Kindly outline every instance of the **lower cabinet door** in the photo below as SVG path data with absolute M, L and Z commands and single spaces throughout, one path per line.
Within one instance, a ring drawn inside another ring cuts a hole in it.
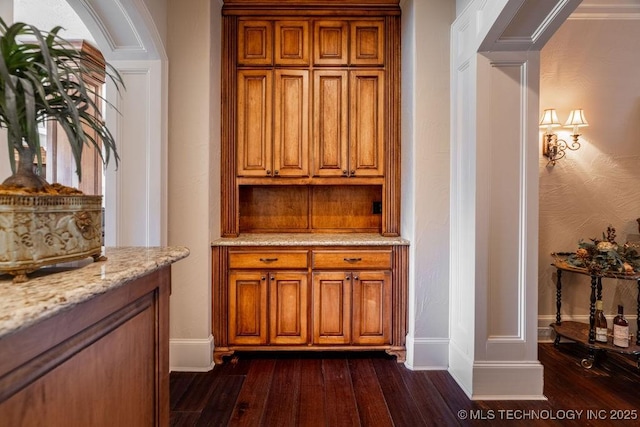
M 390 343 L 391 333 L 391 273 L 387 271 L 362 271 L 352 273 L 353 299 L 353 315 L 352 319 L 353 339 L 353 345 L 381 345 Z
M 229 344 L 262 345 L 267 343 L 267 301 L 268 277 L 267 273 L 258 272 L 232 271 L 229 277 Z
M 278 272 L 269 274 L 270 344 L 288 345 L 306 344 L 308 340 L 308 295 L 307 272 Z
M 344 272 L 313 272 L 313 306 L 312 310 L 313 334 L 313 344 L 321 344 L 348 345 L 351 341 L 351 274 Z

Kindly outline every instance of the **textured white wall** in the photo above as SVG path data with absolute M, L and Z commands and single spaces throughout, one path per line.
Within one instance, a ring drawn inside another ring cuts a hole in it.
M 414 368 L 442 368 L 448 366 L 449 306 L 449 110 L 449 35 L 455 12 L 453 3 L 448 0 L 407 0 L 401 4 L 403 9 L 402 118 L 402 235 L 411 241 L 410 254 L 408 357 L 408 365 Z
M 540 109 L 556 107 L 561 121 L 565 121 L 570 109 L 584 108 L 589 127 L 581 129 L 583 144 L 578 152 L 570 152 L 552 168 L 546 168 L 546 158 L 540 155 L 539 302 L 539 327 L 547 326 L 555 317 L 555 271 L 549 264 L 552 260 L 550 253 L 556 251 L 575 251 L 580 238 L 601 238 L 609 223 L 617 229 L 618 242 L 624 242 L 629 233 L 639 234 L 636 218 L 640 217 L 640 94 L 640 62 L 637 55 L 640 36 L 640 22 L 636 19 L 629 20 L 571 19 L 566 21 L 541 52 L 541 78 Z M 584 320 L 588 318 L 590 288 L 588 278 L 565 274 L 563 278 L 563 314 Z M 636 282 L 606 280 L 603 289 L 604 309 L 611 321 L 618 303 L 624 305 L 626 314 L 636 314 Z M 570 132 L 563 132 L 567 139 Z

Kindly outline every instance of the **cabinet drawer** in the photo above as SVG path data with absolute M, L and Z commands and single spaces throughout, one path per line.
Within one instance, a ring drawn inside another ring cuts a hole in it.
M 258 268 L 262 269 L 267 268 L 280 268 L 289 269 L 307 268 L 308 264 L 307 257 L 308 251 L 300 250 L 302 251 L 257 251 L 229 252 L 229 268 L 233 269 L 248 268 Z
M 367 268 L 386 269 L 391 269 L 391 250 L 318 250 L 313 252 L 313 269 L 330 269 L 334 268 L 347 269 L 363 269 Z

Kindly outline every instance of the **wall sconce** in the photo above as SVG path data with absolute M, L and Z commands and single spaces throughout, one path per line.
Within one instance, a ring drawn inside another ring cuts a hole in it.
M 557 134 L 553 132 L 553 129 L 562 126 L 558 119 L 557 114 L 555 109 L 545 109 L 539 124 L 541 128 L 546 127 L 546 131 L 543 137 L 543 155 L 549 159 L 548 165 L 554 166 L 557 161 L 564 157 L 567 149 L 574 151 L 580 148 L 578 128 L 588 126 L 583 109 L 572 110 L 564 127 L 573 127 L 572 142 L 570 145 L 565 141 L 558 138 Z

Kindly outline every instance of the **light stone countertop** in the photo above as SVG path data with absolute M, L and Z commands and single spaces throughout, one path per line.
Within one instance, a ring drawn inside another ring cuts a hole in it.
M 29 280 L 23 283 L 13 283 L 10 275 L 0 275 L 0 338 L 64 311 L 76 305 L 168 265 L 188 256 L 189 250 L 183 247 L 121 247 L 117 248 L 106 248 L 102 253 L 107 257 L 106 261 L 93 262 L 91 258 L 62 265 L 41 268 L 29 275 Z
M 409 241 L 401 237 L 387 237 L 374 233 L 247 233 L 236 237 L 220 238 L 213 241 L 211 246 L 376 246 L 399 245 L 409 245 Z

